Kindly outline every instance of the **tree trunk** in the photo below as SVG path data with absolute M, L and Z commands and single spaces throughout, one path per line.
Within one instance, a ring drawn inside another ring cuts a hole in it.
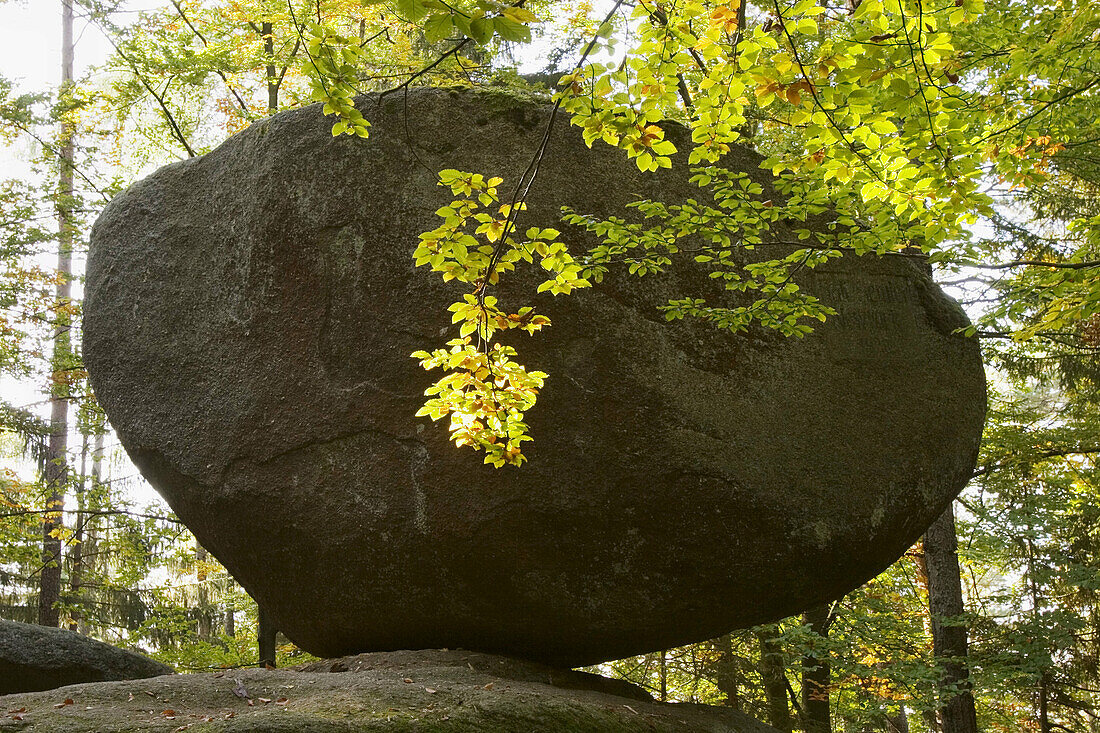
M 92 510 L 102 508 L 100 496 L 103 487 L 104 427 L 100 426 L 94 438 L 92 453 L 90 493 L 85 489 L 84 498 L 85 509 Z M 97 518 L 87 517 L 85 521 L 86 526 L 83 531 L 80 545 L 81 573 L 81 585 L 85 582 L 86 577 L 95 573 L 98 553 L 98 541 Z M 81 614 L 77 628 L 77 632 L 88 635 L 92 627 L 85 615 Z
M 724 704 L 728 707 L 738 710 L 742 709 L 737 661 L 734 653 L 732 634 L 726 634 L 715 641 L 715 650 L 718 655 L 712 674 L 714 684 L 726 697 Z
M 760 656 L 760 671 L 767 702 L 769 724 L 783 733 L 791 733 L 793 725 L 787 698 L 785 671 L 781 647 L 773 637 L 776 627 L 772 626 L 755 634 Z
M 58 603 L 60 599 L 62 542 L 59 533 L 63 526 L 64 489 L 67 477 L 68 399 L 68 372 L 71 351 L 70 334 L 71 317 L 69 313 L 71 298 L 72 252 L 75 224 L 73 218 L 73 173 L 75 156 L 72 125 L 63 122 L 60 143 L 58 217 L 58 281 L 55 292 L 56 314 L 56 329 L 53 340 L 50 431 L 45 475 L 47 495 L 45 508 L 52 511 L 43 515 L 43 546 L 38 605 L 38 624 L 57 627 L 61 623 Z M 73 81 L 73 0 L 62 0 L 62 66 L 60 98 L 71 97 Z
M 224 622 L 224 632 L 226 636 L 231 638 L 235 636 L 235 611 L 233 599 L 233 595 L 234 581 L 231 575 L 227 580 L 226 591 L 226 597 L 227 599 Z
M 916 551 L 911 551 L 916 565 L 918 586 L 928 595 L 928 570 L 923 543 L 923 536 L 920 543 L 914 547 Z M 936 710 L 926 708 L 921 710 L 921 716 L 927 727 L 929 733 L 941 733 L 940 720 Z M 933 634 L 930 616 L 926 614 L 922 621 L 926 638 L 931 639 Z
M 1040 678 L 1039 683 L 1038 698 L 1038 711 L 1039 733 L 1052 733 L 1052 728 L 1049 717 L 1049 700 L 1048 677 L 1045 673 Z
M 910 728 L 906 709 L 903 705 L 898 712 L 894 714 L 888 714 L 886 722 L 886 733 L 910 733 Z
M 802 689 L 803 727 L 806 733 L 831 733 L 829 689 L 831 668 L 827 652 L 823 651 L 818 653 L 808 652 L 802 657 Z M 803 615 L 803 623 L 809 626 L 811 630 L 821 637 L 827 637 L 831 623 L 830 604 L 823 604 L 807 610 Z
M 667 651 L 661 650 L 659 658 L 659 698 L 660 702 L 667 702 Z
M 262 606 L 258 606 L 258 639 L 259 667 L 269 666 L 276 667 L 276 639 L 277 631 Z
M 196 543 L 197 606 L 196 611 L 196 629 L 198 638 L 202 640 L 209 640 L 212 634 L 212 622 L 206 565 L 208 558 L 208 552 L 201 546 Z
M 966 662 L 968 641 L 966 627 L 957 623 L 944 624 L 944 618 L 960 617 L 964 612 L 953 509 L 949 507 L 926 531 L 924 542 L 925 564 L 928 576 L 928 593 L 934 655 L 942 671 L 939 694 L 939 715 L 943 733 L 977 733 L 975 706 Z
M 261 34 L 264 44 L 264 52 L 267 59 L 266 74 L 268 97 L 268 114 L 274 114 L 278 108 L 279 81 L 274 60 L 274 49 L 273 26 L 270 21 L 261 22 Z
M 70 588 L 73 606 L 70 613 L 71 620 L 68 628 L 73 631 L 77 631 L 82 620 L 81 587 L 84 571 L 83 549 L 85 514 L 85 506 L 86 474 L 88 451 L 88 437 L 85 433 L 82 437 L 82 444 L 79 480 L 76 484 L 77 513 L 72 545 L 70 552 Z

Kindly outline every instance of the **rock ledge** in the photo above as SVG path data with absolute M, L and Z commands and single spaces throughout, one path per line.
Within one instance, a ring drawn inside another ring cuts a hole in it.
M 147 680 L 76 685 L 51 691 L 0 697 L 0 731 L 33 730 L 37 733 L 120 733 L 124 731 L 261 732 L 439 731 L 608 733 L 642 731 L 694 731 L 720 733 L 775 733 L 774 729 L 733 710 L 701 705 L 655 703 L 640 689 L 622 681 L 501 657 L 455 650 L 426 650 L 363 654 L 282 670 L 235 670 L 218 673 L 167 676 Z M 243 690 L 247 698 L 235 696 L 234 689 Z
M 46 690 L 78 683 L 140 679 L 173 673 L 172 668 L 141 654 L 112 646 L 69 630 L 0 620 L 0 694 Z

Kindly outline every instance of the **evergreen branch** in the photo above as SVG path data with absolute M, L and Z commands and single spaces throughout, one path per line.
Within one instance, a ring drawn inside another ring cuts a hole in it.
M 158 520 L 183 525 L 182 521 L 174 517 L 122 510 L 84 510 L 77 512 L 89 519 L 101 516 L 126 516 L 136 518 Z M 5 519 L 26 516 L 54 514 L 62 513 L 55 509 L 27 509 L 0 513 L 0 519 Z
M 1018 456 L 991 464 L 974 471 L 971 475 L 971 480 L 1026 461 L 1030 458 L 1034 461 L 1041 461 L 1052 458 L 1066 457 L 1076 455 L 1092 455 L 1100 453 L 1100 447 L 1088 447 L 1075 446 L 1067 448 L 1053 449 L 1038 452 L 1029 456 Z M 973 509 L 969 506 L 965 505 L 969 511 Z
M 1100 260 L 1093 260 L 1081 262 L 1053 262 L 1038 260 L 1028 260 L 1023 259 L 997 264 L 986 264 L 967 262 L 959 265 L 980 269 L 997 270 L 1008 269 L 1016 267 L 1045 267 L 1055 269 L 1086 269 L 1100 267 Z

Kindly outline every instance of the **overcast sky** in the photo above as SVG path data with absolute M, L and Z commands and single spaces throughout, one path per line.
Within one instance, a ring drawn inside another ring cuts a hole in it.
M 18 90 L 24 92 L 40 91 L 55 87 L 60 81 L 61 17 L 61 0 L 0 0 L 0 75 L 16 84 Z M 110 51 L 110 45 L 96 27 L 81 19 L 78 14 L 74 24 L 75 50 L 75 73 L 78 78 L 91 68 L 105 61 Z M 48 407 L 37 384 L 4 379 L 0 383 L 0 393 L 4 400 L 18 406 L 29 406 L 44 417 L 48 414 Z M 0 147 L 0 180 L 26 175 L 29 151 L 24 141 L 10 148 Z M 123 10 L 132 13 L 166 4 L 166 0 L 129 0 Z M 131 486 L 132 493 L 140 501 L 150 501 L 155 497 L 146 486 Z M 116 465 L 115 479 L 137 472 L 124 459 L 121 465 Z M 30 478 L 34 468 L 21 462 L 15 468 L 26 478 Z M 117 449 L 117 440 L 112 435 L 107 441 Z M 78 282 L 74 291 L 81 289 Z
M 0 73 L 11 80 L 19 82 L 22 90 L 34 90 L 57 84 L 60 78 L 61 0 L 0 0 Z M 81 19 L 77 10 L 74 33 L 76 39 L 75 60 L 77 76 L 106 59 L 111 47 L 96 27 Z M 119 18 L 125 18 L 127 14 L 166 5 L 166 0 L 129 0 L 123 4 L 123 11 Z

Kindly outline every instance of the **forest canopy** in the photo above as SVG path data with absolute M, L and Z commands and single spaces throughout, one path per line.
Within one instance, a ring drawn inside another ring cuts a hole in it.
M 833 314 L 833 307 L 801 291 L 792 275 L 849 252 L 877 256 L 926 255 L 938 281 L 965 304 L 988 366 L 991 401 L 979 467 L 945 524 L 869 585 L 804 615 L 692 646 L 614 663 L 609 668 L 670 698 L 737 706 L 783 730 L 973 730 L 966 707 L 983 730 L 1100 730 L 1100 534 L 1097 415 L 1100 335 L 1100 135 L 1100 7 L 1088 1 L 773 0 L 769 2 L 444 2 L 440 0 L 170 0 L 139 13 L 117 0 L 58 0 L 70 21 L 59 86 L 29 90 L 14 83 L 20 69 L 0 69 L 0 141 L 26 158 L 0 175 L 0 373 L 8 384 L 37 388 L 41 400 L 4 399 L 0 409 L 3 617 L 70 626 L 112 641 L 139 644 L 186 670 L 255 663 L 258 610 L 163 505 L 134 498 L 131 475 L 83 373 L 79 322 L 82 267 L 90 224 L 109 198 L 158 165 L 203 154 L 237 131 L 276 112 L 318 101 L 337 135 L 371 136 L 353 101 L 361 93 L 397 94 L 419 85 L 493 85 L 547 97 L 559 124 L 577 125 L 592 146 L 613 146 L 647 173 L 679 161 L 658 122 L 675 119 L 692 129 L 688 160 L 702 191 L 741 186 L 721 162 L 731 145 L 749 145 L 762 153 L 784 200 L 764 200 L 747 185 L 734 206 L 700 216 L 659 200 L 638 203 L 644 229 L 566 214 L 601 238 L 599 247 L 579 251 L 554 228 L 530 228 L 523 220 L 523 194 L 545 150 L 531 150 L 531 166 L 520 180 L 498 180 L 491 171 L 438 171 L 455 201 L 409 251 L 417 264 L 469 287 L 440 323 L 454 322 L 454 339 L 415 358 L 445 370 L 423 413 L 450 420 L 452 436 L 506 471 L 524 460 L 525 412 L 536 409 L 541 380 L 563 377 L 524 369 L 523 354 L 492 345 L 496 330 L 554 328 L 538 313 L 498 306 L 492 287 L 514 267 L 540 267 L 548 290 L 563 298 L 606 277 L 657 277 L 675 258 L 691 256 L 751 303 L 734 309 L 690 293 L 663 308 L 666 319 L 699 318 L 720 329 L 769 328 L 796 339 Z M 824 217 L 829 226 L 798 228 L 799 246 L 749 269 L 739 266 L 738 249 L 754 246 L 778 218 L 798 222 Z M 109 57 L 84 77 L 72 70 L 73 24 L 109 39 Z M 936 564 L 946 557 L 959 573 L 960 609 L 937 605 Z M 706 236 L 707 251 L 685 253 L 678 241 Z M 965 631 L 964 645 L 943 645 L 945 628 Z M 538 81 L 518 75 L 543 64 Z

